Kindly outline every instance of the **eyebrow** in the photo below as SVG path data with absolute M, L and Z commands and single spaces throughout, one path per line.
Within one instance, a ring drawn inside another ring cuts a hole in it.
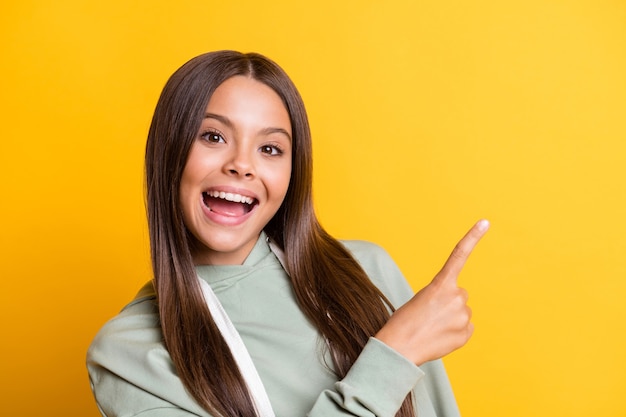
M 232 129 L 234 128 L 234 124 L 231 120 L 224 116 L 212 113 L 205 113 L 205 119 L 214 119 L 220 122 L 228 127 Z M 268 135 L 276 133 L 284 134 L 291 142 L 292 140 L 291 135 L 285 129 L 277 127 L 266 127 L 259 132 L 264 135 Z

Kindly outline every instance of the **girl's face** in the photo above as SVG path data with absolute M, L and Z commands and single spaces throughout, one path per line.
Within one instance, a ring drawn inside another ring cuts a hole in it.
M 221 84 L 215 91 L 208 104 L 203 122 L 191 149 L 181 178 L 180 195 L 185 225 L 197 240 L 192 255 L 196 264 L 207 264 L 218 265 L 243 263 L 255 244 L 260 233 L 282 204 L 288 188 L 291 174 L 292 132 L 289 115 L 281 99 L 270 87 L 249 77 L 234 76 Z

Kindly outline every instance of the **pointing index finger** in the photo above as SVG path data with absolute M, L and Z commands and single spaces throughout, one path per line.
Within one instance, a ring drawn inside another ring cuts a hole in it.
M 487 231 L 489 227 L 489 222 L 483 219 L 477 222 L 457 244 L 441 270 L 439 274 L 443 280 L 448 277 L 456 280 L 466 262 L 474 248 Z

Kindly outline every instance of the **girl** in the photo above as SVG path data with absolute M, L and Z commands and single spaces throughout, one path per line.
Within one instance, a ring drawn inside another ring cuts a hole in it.
M 458 410 L 440 358 L 465 344 L 472 333 L 466 292 L 456 286 L 456 278 L 471 250 L 488 228 L 485 221 L 478 222 L 462 240 L 433 282 L 414 296 L 392 259 L 380 248 L 367 242 L 339 242 L 328 235 L 318 222 L 313 211 L 311 137 L 303 103 L 294 85 L 280 67 L 261 55 L 222 51 L 198 56 L 179 68 L 167 82 L 157 105 L 148 136 L 146 152 L 147 206 L 154 277 L 122 311 L 101 329 L 88 351 L 87 366 L 97 403 L 103 416 L 284 416 L 457 416 Z

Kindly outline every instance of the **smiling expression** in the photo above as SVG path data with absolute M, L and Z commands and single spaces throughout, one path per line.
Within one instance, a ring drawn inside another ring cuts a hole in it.
M 289 114 L 280 97 L 268 86 L 252 78 L 244 76 L 234 76 L 221 84 L 211 96 L 200 129 L 192 146 L 181 178 L 180 195 L 185 225 L 194 237 L 192 256 L 195 264 L 241 264 L 252 250 L 262 230 L 281 206 L 288 189 L 291 174 L 292 132 Z

